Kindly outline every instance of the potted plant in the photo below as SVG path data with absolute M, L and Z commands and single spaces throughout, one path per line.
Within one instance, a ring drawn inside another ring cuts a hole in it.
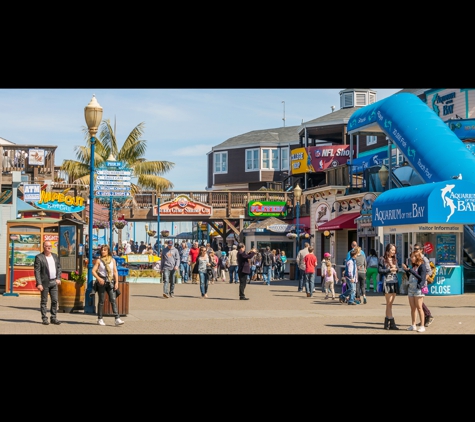
M 295 233 L 290 232 L 286 234 L 286 237 L 290 238 L 288 239 L 293 239 L 297 238 L 297 234 Z
M 69 273 L 66 278 L 61 277 L 61 284 L 58 285 L 58 311 L 63 312 L 72 312 L 76 310 L 84 310 L 85 291 L 87 278 L 87 272 L 84 268 L 81 273 L 77 270 Z
M 125 220 L 115 220 L 114 222 L 114 226 L 118 229 L 120 230 L 124 228 L 127 224 L 127 221 Z
M 165 238 L 169 236 L 170 232 L 167 230 L 163 230 L 160 232 L 162 236 L 163 237 Z
M 105 229 L 109 227 L 109 222 L 104 220 L 94 220 L 93 223 L 93 228 L 98 229 Z

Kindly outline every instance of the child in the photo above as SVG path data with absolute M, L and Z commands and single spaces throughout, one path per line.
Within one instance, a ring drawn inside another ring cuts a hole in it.
M 326 264 L 324 269 L 322 273 L 322 280 L 324 280 L 325 292 L 326 294 L 325 299 L 328 299 L 330 290 L 332 294 L 332 299 L 335 300 L 334 282 L 338 282 L 338 279 L 337 274 L 331 263 L 330 259 L 328 258 L 325 262 Z

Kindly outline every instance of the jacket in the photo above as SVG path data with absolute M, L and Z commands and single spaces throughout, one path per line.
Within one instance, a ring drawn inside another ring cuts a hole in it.
M 173 245 L 170 249 L 168 246 L 162 249 L 161 259 L 160 263 L 162 272 L 164 269 L 168 270 L 172 270 L 179 267 L 181 261 L 179 252 Z
M 427 273 L 427 269 L 424 261 L 417 269 L 418 270 L 414 270 L 412 267 L 405 271 L 408 277 L 408 279 L 411 274 L 417 279 L 417 288 L 420 289 L 427 285 L 426 278 Z
M 238 264 L 238 274 L 250 274 L 251 272 L 249 261 L 249 259 L 253 258 L 255 254 L 254 252 L 247 253 L 244 251 L 242 252 L 238 252 L 237 258 Z
M 397 274 L 392 274 L 390 269 L 386 264 L 384 257 L 385 256 L 381 256 L 379 259 L 378 264 L 378 272 L 381 276 L 380 280 L 386 283 L 397 283 L 398 281 Z
M 296 261 L 297 265 L 300 270 L 305 271 L 306 267 L 304 260 L 305 256 L 309 253 L 308 251 L 308 247 L 305 248 L 300 250 L 298 254 L 297 255 Z
M 45 284 L 46 285 L 50 283 L 51 279 L 49 271 L 49 266 L 46 257 L 43 252 L 36 255 L 34 262 L 34 270 L 36 285 L 37 286 Z M 61 279 L 62 270 L 58 255 L 54 253 L 50 253 L 53 257 L 56 267 L 56 279 Z

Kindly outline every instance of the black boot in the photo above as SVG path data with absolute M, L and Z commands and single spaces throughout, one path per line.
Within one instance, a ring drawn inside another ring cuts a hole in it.
M 393 318 L 389 320 L 390 325 L 389 328 L 391 330 L 398 330 L 400 329 L 396 326 L 395 321 L 395 319 Z
M 385 317 L 384 328 L 384 329 L 388 330 L 389 328 L 389 321 L 388 317 Z

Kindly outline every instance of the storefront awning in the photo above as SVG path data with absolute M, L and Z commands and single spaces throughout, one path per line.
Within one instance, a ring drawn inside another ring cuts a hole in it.
M 351 213 L 343 214 L 325 223 L 318 226 L 318 231 L 332 230 L 351 229 L 356 229 L 357 227 L 354 221 L 356 218 L 360 216 L 360 212 L 353 212 Z
M 422 184 L 415 186 L 392 189 L 383 193 L 377 197 L 372 206 L 372 216 L 373 226 L 405 225 L 427 223 L 462 224 L 473 224 L 475 207 L 475 184 L 466 181 L 457 179 L 452 179 L 444 182 Z

